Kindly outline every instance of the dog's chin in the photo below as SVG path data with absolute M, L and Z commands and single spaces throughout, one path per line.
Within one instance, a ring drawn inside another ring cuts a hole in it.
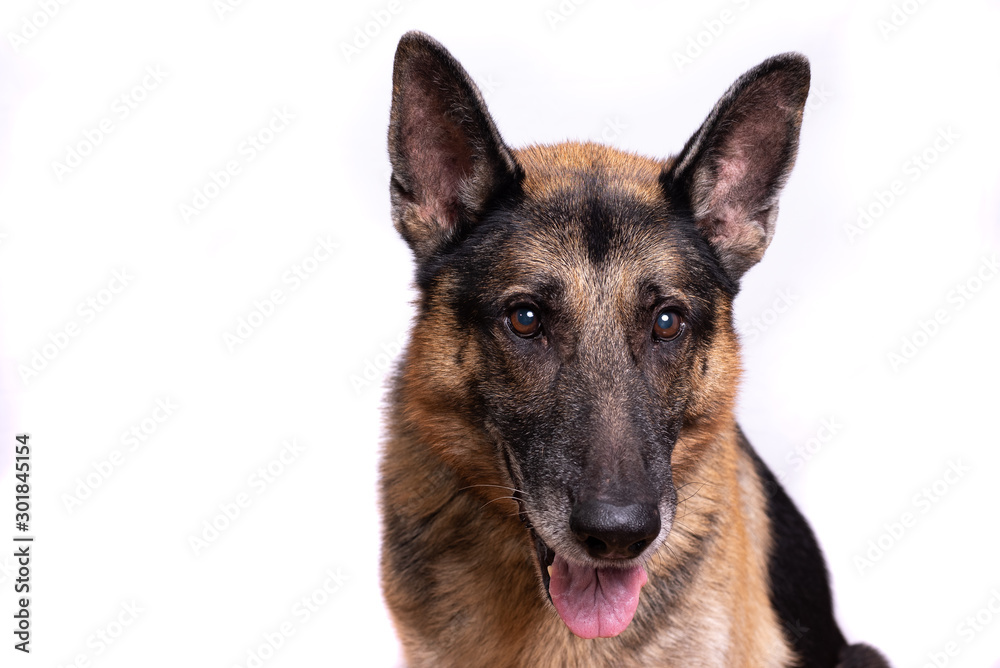
M 617 636 L 628 627 L 637 609 L 640 589 L 648 581 L 644 566 L 636 559 L 624 560 L 620 566 L 595 566 L 569 560 L 549 547 L 534 530 L 529 528 L 536 549 L 542 584 L 561 619 L 574 634 L 585 639 Z

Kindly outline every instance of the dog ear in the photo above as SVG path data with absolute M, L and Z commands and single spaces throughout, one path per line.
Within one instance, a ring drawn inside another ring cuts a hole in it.
M 477 86 L 462 67 L 440 43 L 423 33 L 411 30 L 401 38 L 395 56 L 388 147 L 392 168 L 391 187 L 392 214 L 396 228 L 410 246 L 419 260 L 424 260 L 445 243 L 460 236 L 477 220 L 490 200 L 520 178 L 520 170 L 491 119 Z
M 807 59 L 799 54 L 787 53 L 768 59 L 739 78 L 720 100 L 703 124 L 664 173 L 663 179 L 668 194 L 682 192 L 688 199 L 697 225 L 715 250 L 727 275 L 735 281 L 760 260 L 773 235 L 779 194 L 795 161 L 803 110 L 809 90 L 810 72 Z

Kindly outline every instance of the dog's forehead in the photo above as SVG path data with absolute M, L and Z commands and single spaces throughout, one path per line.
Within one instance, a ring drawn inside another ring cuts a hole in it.
M 667 163 L 595 143 L 566 142 L 553 145 L 535 145 L 515 151 L 515 156 L 525 173 L 522 185 L 526 196 L 540 202 L 581 192 L 581 187 L 603 186 L 608 195 L 623 197 L 630 196 L 641 202 L 655 203 L 663 198 L 659 180 Z
M 501 262 L 508 267 L 516 266 L 524 279 L 541 284 L 551 277 L 568 288 L 592 290 L 597 284 L 612 290 L 625 289 L 629 291 L 646 282 L 678 283 L 684 276 L 682 253 L 668 227 L 669 207 L 659 180 L 666 163 L 595 144 L 566 143 L 549 146 L 535 146 L 519 151 L 516 156 L 525 173 L 522 185 L 524 200 L 523 214 L 517 222 L 517 243 L 506 245 Z

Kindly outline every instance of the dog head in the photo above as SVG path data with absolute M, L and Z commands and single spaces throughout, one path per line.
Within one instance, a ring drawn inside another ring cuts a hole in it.
M 730 309 L 743 272 L 760 260 L 774 232 L 778 195 L 792 166 L 809 82 L 808 63 L 796 53 L 773 57 L 744 75 L 732 86 L 677 157 L 665 160 L 647 159 L 599 145 L 571 143 L 514 150 L 505 145 L 474 83 L 455 59 L 436 41 L 420 33 L 407 33 L 400 42 L 395 61 L 389 142 L 393 220 L 416 257 L 420 303 L 402 382 L 424 407 L 424 436 L 477 492 L 496 498 L 507 487 L 536 550 L 540 582 L 568 627 L 581 637 L 616 636 L 631 622 L 645 578 L 644 562 L 661 546 L 671 529 L 677 504 L 677 483 L 710 445 L 719 421 L 731 420 L 739 360 Z

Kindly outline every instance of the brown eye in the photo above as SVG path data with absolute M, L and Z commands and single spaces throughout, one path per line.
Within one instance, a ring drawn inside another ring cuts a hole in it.
M 531 307 L 524 306 L 512 309 L 508 315 L 508 320 L 513 331 L 519 336 L 527 338 L 536 335 L 540 329 L 540 319 L 536 310 Z
M 671 340 L 677 337 L 680 333 L 683 326 L 683 322 L 680 315 L 677 311 L 670 309 L 664 309 L 657 314 L 653 328 L 653 332 L 655 337 L 662 340 Z

